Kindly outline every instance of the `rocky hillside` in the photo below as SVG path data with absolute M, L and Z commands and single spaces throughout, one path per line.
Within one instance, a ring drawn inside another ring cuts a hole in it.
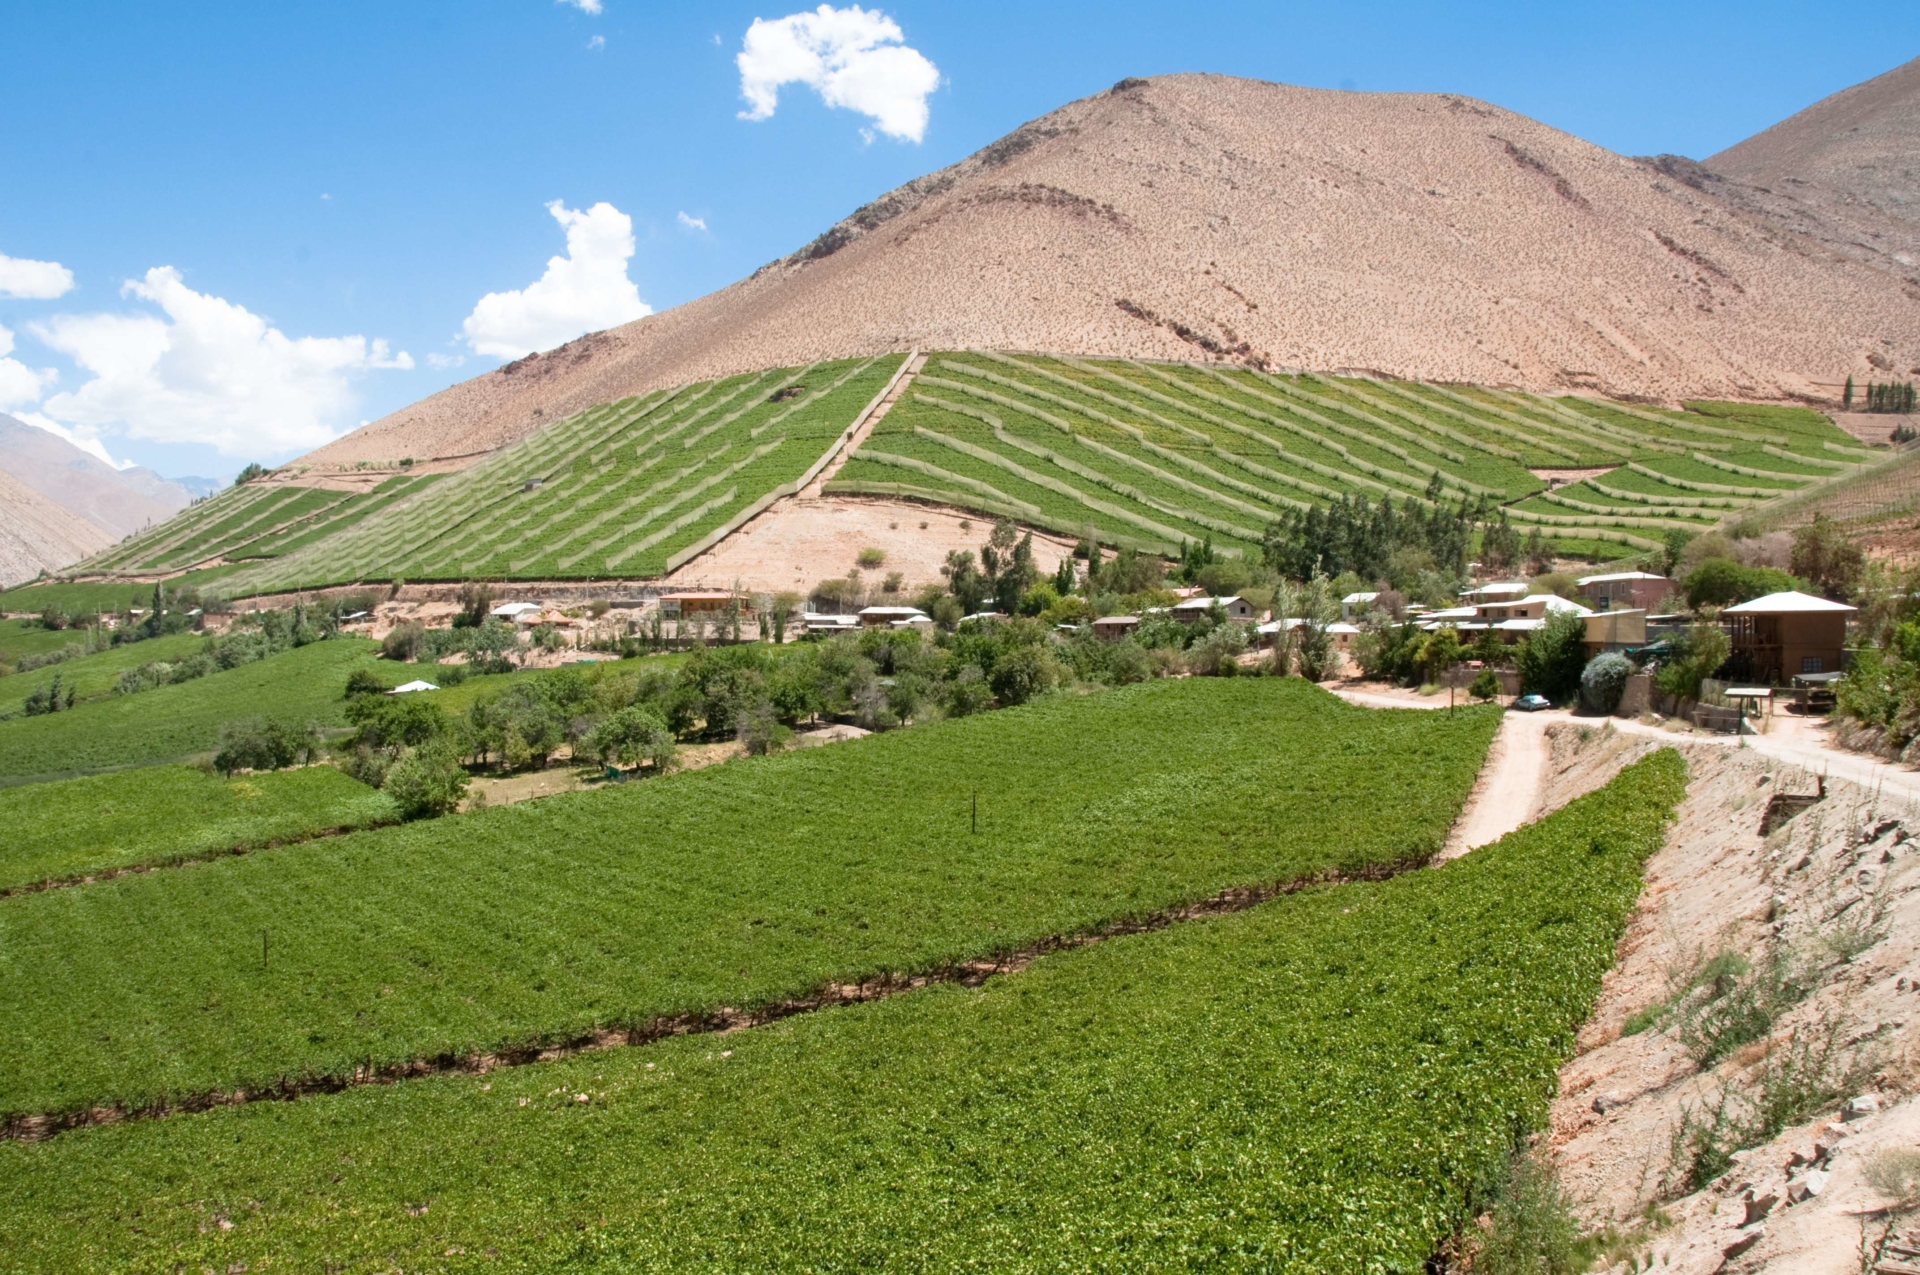
M 1887 269 L 1886 253 L 1838 250 L 1812 234 L 1793 232 L 1752 198 L 1727 198 L 1683 164 L 1623 157 L 1501 108 L 1458 96 L 1317 91 L 1208 74 L 1129 80 L 1032 122 L 969 158 L 874 200 L 797 252 L 708 297 L 492 371 L 373 423 L 307 457 L 309 465 L 476 457 L 587 406 L 658 387 L 751 369 L 899 349 L 974 347 L 1240 362 L 1672 400 L 1687 396 L 1825 401 L 1849 373 L 1920 364 L 1920 331 L 1911 321 L 1920 286 Z

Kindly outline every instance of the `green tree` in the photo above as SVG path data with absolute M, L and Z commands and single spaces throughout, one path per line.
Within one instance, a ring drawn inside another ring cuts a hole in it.
M 1812 523 L 1797 530 L 1794 535 L 1790 560 L 1791 572 L 1808 580 L 1819 593 L 1833 600 L 1848 601 L 1858 589 L 1865 570 L 1865 558 L 1860 546 L 1849 537 L 1840 525 L 1820 514 L 1816 514 Z
M 448 740 L 438 740 L 413 749 L 388 769 L 382 787 L 398 806 L 404 818 L 411 819 L 435 817 L 455 810 L 468 788 L 470 776 L 462 764 L 456 746 Z
M 1797 582 L 1790 575 L 1775 568 L 1746 566 L 1730 558 L 1716 557 L 1701 561 L 1682 581 L 1690 607 L 1722 606 L 1792 589 Z
M 1484 667 L 1468 687 L 1468 691 L 1471 696 L 1482 701 L 1490 701 L 1497 697 L 1501 690 L 1498 676 L 1492 667 Z
M 260 771 L 281 769 L 311 758 L 316 749 L 313 733 L 274 719 L 252 718 L 225 724 L 220 731 L 217 750 L 213 762 L 216 769 L 227 776 L 242 769 Z
M 1032 646 L 1022 646 L 999 659 L 989 679 L 989 684 L 994 696 L 1003 707 L 1022 704 L 1051 687 L 1057 678 L 1057 669 L 1053 661 L 1041 650 Z
M 1532 632 L 1520 649 L 1516 662 L 1523 692 L 1540 694 L 1555 703 L 1566 703 L 1576 693 L 1586 661 L 1584 642 L 1585 626 L 1581 616 L 1570 612 L 1549 613 L 1545 626 Z

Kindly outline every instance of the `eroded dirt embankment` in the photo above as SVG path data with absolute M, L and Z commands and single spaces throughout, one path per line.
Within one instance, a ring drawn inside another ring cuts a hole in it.
M 1585 1222 L 1617 1230 L 1612 1270 L 1636 1270 L 1648 1261 L 1664 1272 L 1859 1273 L 1895 1256 L 1899 1236 L 1920 1214 L 1898 1196 L 1900 1151 L 1912 1154 L 1920 1129 L 1912 1022 L 1920 1022 L 1920 846 L 1920 816 L 1902 800 L 1841 780 L 1827 779 L 1751 750 L 1669 741 L 1591 726 L 1556 724 L 1547 731 L 1551 752 L 1543 806 L 1590 789 L 1650 749 L 1672 743 L 1687 755 L 1691 781 L 1667 845 L 1649 862 L 1645 889 L 1592 1018 L 1581 1032 L 1553 1109 L 1551 1145 L 1561 1184 Z M 1884 1249 L 1862 1262 L 1861 1237 Z M 1907 1177 L 1920 1192 L 1920 1156 Z

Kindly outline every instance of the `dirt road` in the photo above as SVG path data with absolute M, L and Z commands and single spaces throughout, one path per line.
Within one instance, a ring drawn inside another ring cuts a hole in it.
M 1438 858 L 1443 861 L 1496 841 L 1539 815 L 1547 776 L 1548 748 L 1545 729 L 1550 722 L 1568 720 L 1565 712 L 1508 713 L 1504 718 L 1466 804 Z M 1394 708 L 1447 709 L 1447 701 L 1438 697 L 1425 697 L 1413 692 L 1373 692 L 1341 689 L 1334 692 L 1350 702 L 1369 707 Z

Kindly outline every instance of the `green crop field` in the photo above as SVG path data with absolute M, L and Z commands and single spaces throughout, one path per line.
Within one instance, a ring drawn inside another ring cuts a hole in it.
M 1517 1135 L 1544 1125 L 1558 1066 L 1571 1051 L 1685 779 L 1680 758 L 1666 750 L 1544 820 L 1437 870 L 1295 894 L 1237 914 L 1060 953 L 976 989 L 947 986 L 719 1037 L 686 1037 L 475 1076 L 453 1075 L 0 1145 L 0 1223 L 13 1269 L 54 1271 L 413 1270 L 724 1271 L 855 1270 L 1419 1272 L 1449 1233 L 1468 1227 Z
M 1780 408 L 1759 424 L 1718 411 L 1660 412 L 1593 400 L 1356 378 L 1270 375 L 1247 370 L 973 352 L 937 355 L 831 484 L 831 491 L 917 497 L 1003 515 L 1073 535 L 1093 524 L 1109 542 L 1167 553 L 1206 537 L 1228 552 L 1253 553 L 1268 521 L 1290 508 L 1346 496 L 1420 498 L 1436 476 L 1446 497 L 1482 497 L 1507 507 L 1511 521 L 1562 542 L 1652 545 L 1672 526 L 1702 530 L 1749 504 L 1843 475 L 1875 457 L 1815 412 Z M 1602 468 L 1610 474 L 1550 491 L 1529 469 Z
M 60 581 L 25 585 L 0 593 L 0 613 L 27 613 L 36 615 L 51 607 L 82 620 L 98 614 L 123 612 L 130 608 L 150 606 L 154 584 L 128 581 Z M 237 564 L 227 564 L 167 578 L 166 587 L 170 590 L 211 585 L 238 570 Z
M 164 865 L 227 852 L 306 840 L 323 833 L 398 821 L 398 812 L 390 798 L 326 765 L 227 780 L 191 767 L 162 766 L 0 790 L 0 826 L 7 830 L 0 848 L 0 891 L 130 867 Z
M 341 637 L 290 650 L 238 668 L 128 696 L 116 696 L 77 705 L 72 711 L 0 721 L 0 776 L 11 782 L 30 777 L 56 778 L 93 770 L 173 762 L 212 751 L 224 722 L 269 715 L 302 724 L 340 725 L 344 722 L 343 688 L 350 670 L 373 662 L 375 647 L 365 639 Z
M 179 571 L 217 559 L 235 561 L 274 557 L 331 535 L 429 486 L 438 475 L 401 475 L 386 480 L 371 492 L 360 493 L 273 483 L 253 483 L 229 489 L 196 504 L 179 515 L 69 569 L 76 574 L 129 574 Z
M 110 695 L 122 671 L 152 662 L 175 662 L 197 653 L 207 644 L 206 636 L 195 633 L 181 633 L 116 646 L 87 656 L 0 679 L 0 718 L 18 714 L 28 694 L 51 684 L 57 676 L 63 689 L 72 688 L 80 700 L 98 699 Z M 69 641 L 79 641 L 84 635 L 69 630 L 59 634 Z
M 28 655 L 41 655 L 56 651 L 83 638 L 83 634 L 67 630 L 48 630 L 31 619 L 0 620 L 0 661 L 11 662 Z
M 393 507 L 233 577 L 232 591 L 255 592 L 373 579 L 564 578 L 659 575 L 799 485 L 833 452 L 858 414 L 888 383 L 905 356 L 894 355 L 766 371 L 588 408 Z
M 8 899 L 0 909 L 0 1113 L 60 1112 L 349 1072 L 356 1068 L 638 1027 L 660 1016 L 775 1003 L 829 983 L 977 958 L 1242 886 L 1401 863 L 1437 850 L 1473 781 L 1498 717 L 1489 707 L 1458 715 L 1361 710 L 1299 680 L 1184 678 L 1068 697 L 834 745 L 166 871 Z M 258 961 L 263 929 L 272 932 L 272 965 Z

